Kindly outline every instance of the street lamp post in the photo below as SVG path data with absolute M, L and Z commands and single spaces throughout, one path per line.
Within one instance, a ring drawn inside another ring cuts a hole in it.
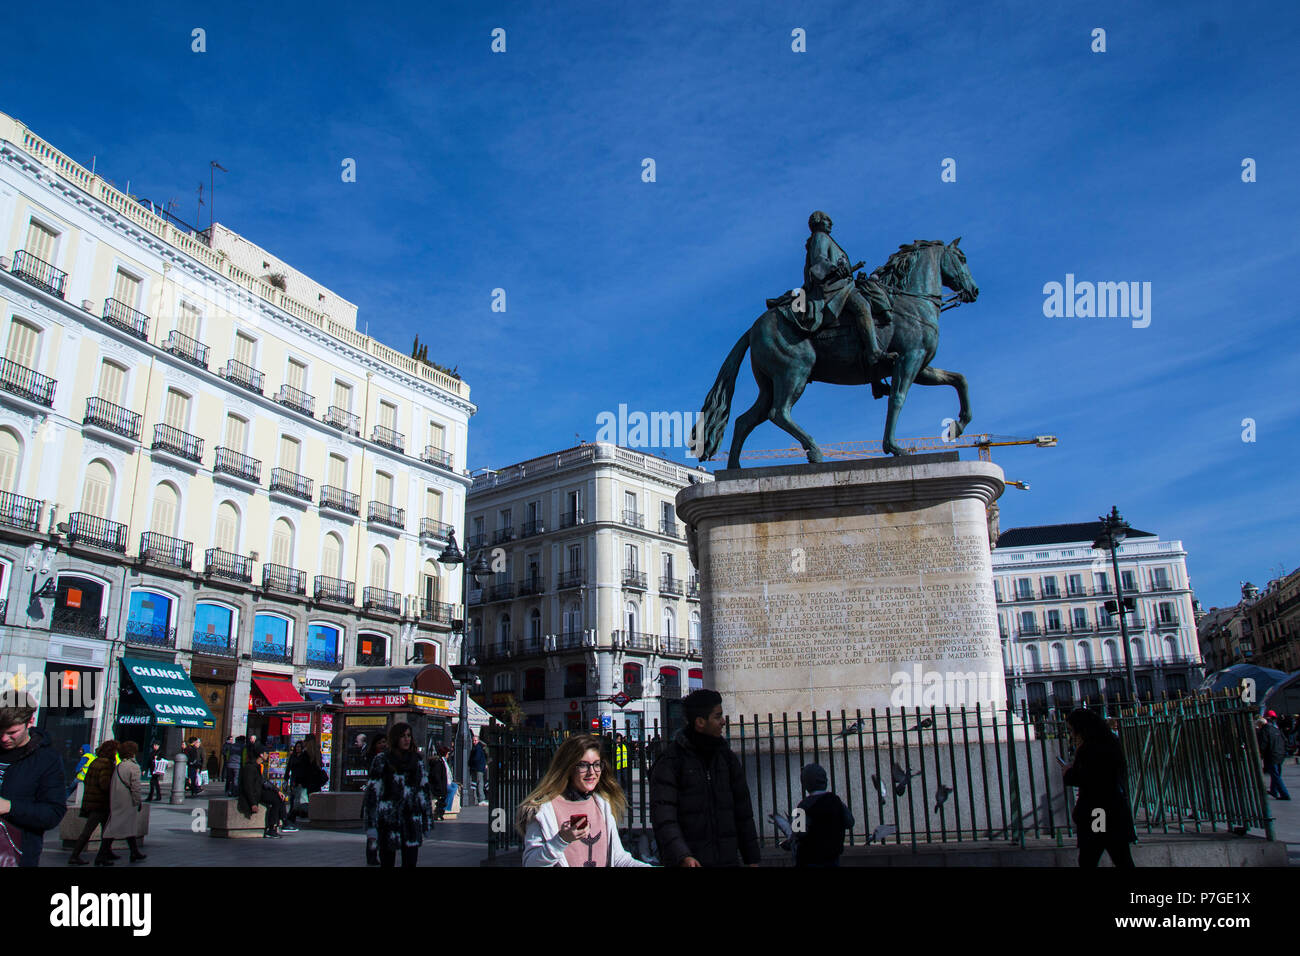
M 1137 698 L 1135 677 L 1126 621 L 1127 611 L 1123 595 L 1117 557 L 1117 546 L 1126 536 L 1131 527 L 1123 520 L 1118 511 L 1117 506 L 1113 506 L 1110 515 L 1099 516 L 1102 528 L 1101 534 L 1093 544 L 1093 548 L 1110 552 L 1115 583 L 1116 603 L 1116 612 L 1119 617 L 1129 699 L 1136 704 Z
M 451 667 L 452 675 L 460 685 L 459 723 L 456 741 L 457 765 L 458 778 L 462 789 L 462 806 L 467 806 L 464 791 L 468 783 L 468 759 L 472 741 L 468 715 L 469 688 L 478 682 L 476 659 L 468 656 L 468 585 L 471 575 L 478 585 L 479 577 L 490 573 L 491 569 L 487 561 L 484 548 L 480 548 L 476 559 L 471 565 L 468 545 L 465 553 L 461 552 L 456 543 L 455 533 L 453 528 L 448 535 L 448 544 L 438 558 L 439 562 L 449 568 L 462 564 L 462 618 L 457 629 L 461 635 L 460 664 Z

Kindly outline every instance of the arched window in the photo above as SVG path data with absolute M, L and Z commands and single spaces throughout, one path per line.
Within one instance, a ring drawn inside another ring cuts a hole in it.
M 431 559 L 424 562 L 421 583 L 421 589 L 425 606 L 431 608 L 440 601 L 441 587 L 440 578 L 437 563 Z
M 637 606 L 634 602 L 628 601 L 625 607 L 625 616 L 626 628 L 629 637 L 635 634 L 639 629 L 639 610 Z
M 504 648 L 509 645 L 511 638 L 511 621 L 509 613 L 503 613 L 498 620 L 497 637 L 498 644 Z
M 229 553 L 237 553 L 240 533 L 240 514 L 235 505 L 229 501 L 225 501 L 218 507 L 217 514 L 215 536 L 216 548 Z
M 698 642 L 700 639 L 700 615 L 698 611 L 692 611 L 689 620 L 689 637 L 692 642 Z
M 1134 664 L 1141 664 L 1145 663 L 1146 657 L 1143 643 L 1140 639 L 1135 638 L 1131 639 L 1132 657 Z
M 360 633 L 358 637 L 358 643 L 357 666 L 382 666 L 386 664 L 387 658 L 387 638 L 382 635 L 370 633 Z
M 306 654 L 306 663 L 310 667 L 338 668 L 341 659 L 340 630 L 332 625 L 322 624 L 309 624 Z
M 31 370 L 35 370 L 38 359 L 40 331 L 36 326 L 15 317 L 10 327 L 5 356 L 8 360 Z
M 0 491 L 11 492 L 17 491 L 17 479 L 20 472 L 22 457 L 22 445 L 16 434 L 8 429 L 0 429 Z
M 1030 672 L 1037 672 L 1040 668 L 1040 657 L 1038 647 L 1032 644 L 1027 644 L 1024 649 L 1025 665 L 1025 669 Z
M 541 615 L 539 609 L 535 608 L 530 611 L 528 622 L 528 640 L 530 649 L 536 649 L 540 648 L 542 636 L 542 624 Z
M 1114 666 L 1118 664 L 1117 646 L 1115 640 L 1109 639 L 1103 642 L 1103 659 L 1106 666 Z
M 233 658 L 236 654 L 235 615 L 232 609 L 221 605 L 206 603 L 195 604 L 193 638 L 192 647 L 195 652 Z
M 703 688 L 703 673 L 702 669 L 696 668 L 691 668 L 688 672 L 688 692 L 692 692 Z
M 541 668 L 530 668 L 524 672 L 523 701 L 533 701 L 545 699 L 545 670 Z M 566 693 L 566 696 L 581 696 L 579 695 L 570 695 Z
M 272 563 L 287 567 L 292 566 L 293 560 L 294 530 L 290 522 L 283 517 L 276 520 L 273 527 L 271 554 Z
M 81 511 L 87 514 L 108 518 L 113 496 L 113 473 L 106 462 L 96 459 L 87 468 L 83 491 Z
M 161 647 L 173 647 L 175 642 L 170 623 L 173 599 L 168 595 L 152 590 L 137 589 L 131 592 L 129 613 L 127 625 L 127 638 L 130 643 Z
M 327 577 L 341 578 L 343 547 L 343 543 L 339 535 L 334 532 L 328 532 L 322 541 L 321 556 L 321 573 Z
M 676 698 L 681 696 L 681 673 L 678 668 L 665 666 L 660 668 L 660 696 L 670 698 Z
M 1093 660 L 1091 648 L 1088 642 L 1080 641 L 1077 647 L 1077 655 L 1080 665 L 1086 668 L 1091 668 L 1093 664 Z
M 496 674 L 493 679 L 493 691 L 496 693 L 512 693 L 514 688 L 514 673 L 509 671 L 505 671 Z
M 257 614 L 255 618 L 253 648 L 253 659 L 278 663 L 292 663 L 293 648 L 292 637 L 292 621 L 279 616 L 268 614 Z
M 1065 669 L 1068 665 L 1066 654 L 1064 647 L 1061 643 L 1053 643 L 1052 648 L 1053 666 L 1058 669 Z
M 662 612 L 662 628 L 661 633 L 664 638 L 675 638 L 676 634 L 675 623 L 675 618 L 672 609 L 668 608 L 664 608 Z
M 387 590 L 389 570 L 389 556 L 386 550 L 381 546 L 375 546 L 372 551 L 370 566 L 370 587 Z
M 1169 661 L 1175 660 L 1179 657 L 1176 637 L 1171 636 L 1164 637 L 1164 649 L 1165 659 Z
M 627 692 L 629 687 L 636 689 L 639 695 L 642 681 L 642 668 L 640 664 L 632 663 L 625 663 L 623 666 L 623 689 Z
M 177 519 L 179 512 L 179 495 L 175 487 L 170 482 L 163 482 L 156 486 L 154 494 L 151 530 L 156 533 L 172 537 L 176 537 Z

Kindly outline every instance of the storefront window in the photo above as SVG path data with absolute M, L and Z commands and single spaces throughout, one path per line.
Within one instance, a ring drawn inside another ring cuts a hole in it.
M 137 590 L 131 593 L 127 630 L 128 638 L 134 643 L 167 647 L 172 645 L 169 641 L 173 600 L 167 595 L 151 591 Z
M 272 662 L 292 663 L 292 647 L 290 641 L 290 624 L 288 620 L 277 616 L 261 614 L 255 616 L 253 648 L 254 659 Z
M 339 632 L 337 628 L 319 624 L 310 624 L 308 630 L 306 656 L 308 665 L 333 669 L 340 665 Z
M 233 629 L 233 612 L 229 608 L 214 604 L 198 603 L 195 609 L 195 619 L 193 635 L 193 647 L 196 652 L 232 656 L 235 650 L 232 639 Z

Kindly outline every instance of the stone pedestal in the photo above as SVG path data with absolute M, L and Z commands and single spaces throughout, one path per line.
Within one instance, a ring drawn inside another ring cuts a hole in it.
M 889 459 L 719 471 L 715 482 L 692 485 L 677 494 L 677 511 L 690 530 L 693 557 L 700 572 L 704 684 L 723 693 L 728 714 L 760 715 L 916 708 L 1005 707 L 1006 694 L 991 571 L 987 508 L 1004 490 L 1002 469 L 988 462 L 963 461 L 954 452 Z

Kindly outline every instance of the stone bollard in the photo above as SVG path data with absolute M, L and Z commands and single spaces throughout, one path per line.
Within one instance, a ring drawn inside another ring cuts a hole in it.
M 184 804 L 187 775 L 187 758 L 183 752 L 177 754 L 174 759 L 171 790 L 169 804 L 174 805 Z

